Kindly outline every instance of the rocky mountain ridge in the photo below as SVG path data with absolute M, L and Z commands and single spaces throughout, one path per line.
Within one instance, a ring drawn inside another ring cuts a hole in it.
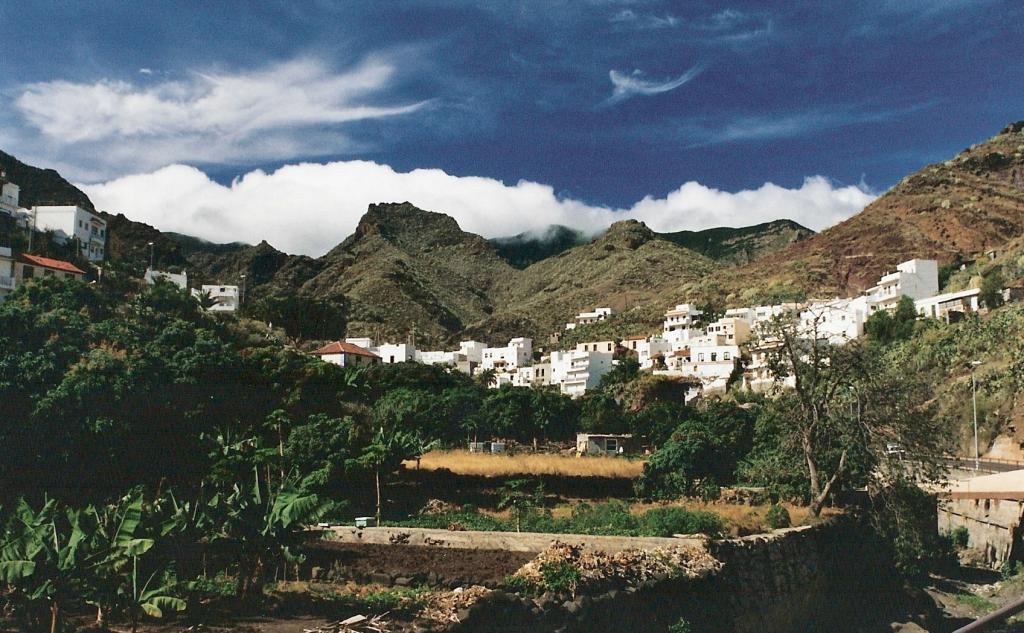
M 856 216 L 818 234 L 785 219 L 751 227 L 659 234 L 637 221 L 620 221 L 589 241 L 572 230 L 557 226 L 546 234 L 489 240 L 462 230 L 451 216 L 419 209 L 409 202 L 371 205 L 352 234 L 321 258 L 287 255 L 266 243 L 217 245 L 177 234 L 165 233 L 121 215 L 108 215 L 111 257 L 141 269 L 149 263 L 151 241 L 157 267 L 186 268 L 197 283 L 238 283 L 244 273 L 251 298 L 297 294 L 316 299 L 344 299 L 349 307 L 349 334 L 446 343 L 468 336 L 496 342 L 513 335 L 547 336 L 578 311 L 606 305 L 618 311 L 640 311 L 649 322 L 668 304 L 683 301 L 736 304 L 859 292 L 898 262 L 913 257 L 932 257 L 950 265 L 1020 237 L 1024 231 L 1024 122 L 1009 125 L 995 138 L 967 149 L 949 161 L 931 165 L 906 178 Z M 47 200 L 70 187 L 69 199 L 91 208 L 87 197 L 51 170 L 37 170 L 0 153 L 0 166 L 15 165 L 23 179 L 26 200 Z

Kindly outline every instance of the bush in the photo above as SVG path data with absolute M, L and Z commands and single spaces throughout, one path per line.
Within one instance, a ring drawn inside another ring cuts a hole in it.
M 556 594 L 574 594 L 581 578 L 580 572 L 571 562 L 562 562 L 560 563 L 549 563 L 541 566 L 540 571 L 545 589 L 550 592 Z
M 967 548 L 969 543 L 969 532 L 966 527 L 960 526 L 950 532 L 950 540 L 955 547 L 963 549 Z
M 720 516 L 710 512 L 702 511 L 692 511 L 678 507 L 668 507 L 649 510 L 640 517 L 640 525 L 639 532 L 641 536 L 670 537 L 675 534 L 705 534 L 709 536 L 718 536 L 724 531 L 724 523 Z
M 773 505 L 768 511 L 766 515 L 766 521 L 772 529 L 778 529 L 791 527 L 792 524 L 790 515 L 785 507 L 778 505 Z
M 638 527 L 637 518 L 629 512 L 629 506 L 621 501 L 616 500 L 594 505 L 582 504 L 573 509 L 572 517 L 558 525 L 560 532 L 585 534 L 630 535 L 635 534 Z
M 524 577 L 513 574 L 505 577 L 503 583 L 505 589 L 510 592 L 526 597 L 534 596 L 538 593 L 536 584 Z
M 685 618 L 681 618 L 676 622 L 668 627 L 668 633 L 692 633 L 693 629 L 689 622 Z

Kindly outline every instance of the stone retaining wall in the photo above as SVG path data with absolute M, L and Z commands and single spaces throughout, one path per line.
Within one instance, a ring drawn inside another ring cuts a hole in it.
M 602 551 L 613 553 L 629 549 L 652 549 L 683 545 L 702 546 L 709 542 L 707 538 L 695 537 L 661 538 L 577 535 L 475 531 L 453 531 L 437 529 L 380 527 L 374 528 L 333 527 L 326 529 L 326 538 L 343 543 L 364 543 L 382 545 L 401 544 L 444 548 L 498 550 L 538 553 L 548 547 L 555 540 L 582 548 L 586 551 Z

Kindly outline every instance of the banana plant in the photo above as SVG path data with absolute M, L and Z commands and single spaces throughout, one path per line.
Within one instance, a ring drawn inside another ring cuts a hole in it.
M 61 629 L 62 616 L 61 608 L 76 596 L 82 582 L 83 562 L 88 555 L 91 544 L 90 536 L 82 526 L 80 511 L 72 510 L 61 511 L 54 500 L 47 501 L 37 513 L 22 499 L 14 508 L 5 524 L 0 549 L 0 583 L 9 588 L 11 601 L 33 630 L 41 630 L 45 611 L 49 610 L 49 631 L 55 633 Z
M 158 619 L 163 617 L 165 613 L 172 611 L 179 612 L 186 610 L 187 604 L 185 600 L 172 595 L 174 584 L 166 570 L 159 569 L 152 572 L 143 584 L 139 586 L 138 556 L 132 556 L 131 582 L 130 587 L 125 587 L 120 596 L 126 604 L 130 619 L 132 633 L 136 632 L 138 623 L 143 615 Z

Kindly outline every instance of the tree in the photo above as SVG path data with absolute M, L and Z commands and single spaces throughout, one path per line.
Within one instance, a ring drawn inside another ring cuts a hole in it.
M 819 334 L 817 321 L 807 329 L 780 317 L 768 327 L 761 345 L 768 350 L 768 366 L 779 383 L 791 382 L 792 389 L 770 406 L 781 408 L 786 419 L 778 441 L 801 456 L 807 479 L 811 513 L 817 516 L 843 478 L 866 477 L 870 474 L 883 475 L 886 468 L 895 473 L 900 467 L 887 459 L 886 444 L 896 443 L 930 470 L 937 465 L 937 456 L 942 455 L 948 435 L 930 410 L 932 395 L 925 381 L 913 379 L 906 366 L 900 366 L 856 340 L 841 346 L 831 345 L 826 337 Z
M 1003 305 L 1003 297 L 1002 293 L 1005 283 L 1003 277 L 1001 267 L 995 267 L 983 277 L 979 294 L 979 301 L 986 307 L 991 310 Z
M 730 402 L 715 401 L 702 409 L 689 408 L 683 411 L 684 416 L 678 423 L 669 440 L 648 460 L 636 485 L 638 494 L 658 498 L 672 498 L 717 488 L 735 482 L 737 466 L 750 450 L 753 442 L 754 412 Z
M 424 441 L 418 433 L 399 430 L 392 427 L 388 428 L 382 426 L 378 430 L 373 439 L 364 449 L 362 454 L 354 462 L 359 466 L 373 470 L 376 495 L 376 523 L 380 525 L 382 514 L 382 474 L 393 472 L 404 460 L 417 457 L 424 448 Z
M 913 333 L 917 315 L 913 300 L 904 295 L 900 299 L 895 310 L 891 313 L 886 310 L 878 310 L 870 316 L 865 323 L 865 333 L 874 340 L 884 345 L 890 344 L 896 341 L 907 340 Z
M 544 487 L 542 482 L 536 483 L 532 490 L 528 489 L 531 481 L 524 479 L 514 479 L 507 482 L 502 486 L 500 499 L 498 505 L 499 510 L 509 509 L 514 517 L 517 532 L 521 532 L 522 521 L 544 505 Z

